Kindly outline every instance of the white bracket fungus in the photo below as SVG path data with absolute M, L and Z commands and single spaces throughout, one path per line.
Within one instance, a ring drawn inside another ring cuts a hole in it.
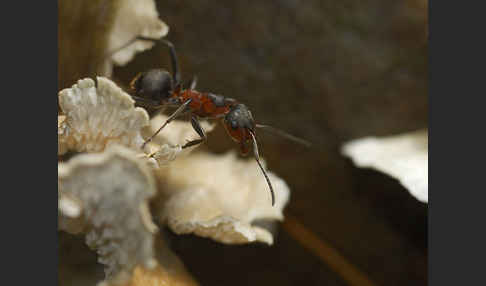
M 166 24 L 159 20 L 155 2 L 152 0 L 119 0 L 118 9 L 115 11 L 114 22 L 109 35 L 107 47 L 108 52 L 112 51 L 121 47 L 137 36 L 142 36 L 150 38 L 157 39 L 164 37 L 168 33 L 169 29 Z M 103 75 L 111 76 L 112 67 L 113 63 L 119 66 L 123 66 L 131 60 L 136 53 L 149 49 L 154 45 L 154 43 L 145 41 L 137 41 L 110 56 L 111 61 L 106 61 Z
M 255 161 L 238 159 L 234 152 L 223 155 L 215 155 L 204 153 L 194 153 L 186 157 L 179 157 L 170 164 L 170 168 L 162 168 L 158 171 L 162 192 L 167 196 L 158 217 L 165 223 L 177 234 L 193 233 L 200 236 L 207 237 L 219 242 L 230 244 L 238 244 L 259 241 L 269 244 L 273 243 L 272 233 L 258 226 L 253 226 L 252 222 L 263 219 L 274 220 L 283 220 L 283 210 L 289 199 L 290 191 L 285 182 L 269 171 L 268 175 L 274 186 L 276 199 L 275 206 L 271 207 L 271 198 L 269 193 L 268 186 Z
M 69 0 L 60 0 L 58 4 L 58 15 L 59 29 L 58 33 L 59 51 L 58 55 L 59 63 L 59 83 L 62 88 L 70 86 L 79 78 L 90 77 L 97 75 L 111 77 L 114 65 L 122 66 L 129 62 L 136 54 L 154 46 L 154 42 L 135 40 L 138 35 L 154 39 L 159 39 L 167 35 L 169 29 L 167 25 L 159 19 L 157 8 L 154 0 L 93 0 L 89 1 Z
M 110 280 L 119 277 L 129 278 L 135 266 L 140 265 L 151 269 L 156 266 L 155 256 L 153 246 L 154 234 L 159 230 L 152 221 L 148 206 L 148 200 L 155 195 L 156 190 L 150 169 L 137 159 L 135 154 L 130 150 L 120 146 L 113 146 L 102 153 L 77 155 L 66 163 L 60 163 L 58 168 L 59 188 L 60 228 L 71 233 L 81 232 L 86 234 L 86 242 L 90 248 L 95 249 L 99 256 L 99 262 L 105 265 L 105 273 Z
M 59 92 L 59 103 L 63 114 L 58 119 L 58 154 L 62 154 L 69 150 L 80 152 L 101 152 L 110 144 L 117 143 L 129 147 L 140 148 L 144 141 L 140 130 L 149 124 L 149 118 L 147 113 L 143 108 L 135 107 L 133 99 L 112 81 L 103 77 L 97 77 L 97 87 L 93 80 L 89 78 L 80 80 L 70 88 L 64 89 Z
M 369 167 L 377 170 L 389 175 L 394 178 L 398 179 L 403 186 L 416 198 L 422 202 L 428 203 L 428 132 L 423 130 L 404 134 L 382 138 L 369 137 L 356 140 L 346 143 L 342 148 L 342 153 L 351 158 L 358 167 Z

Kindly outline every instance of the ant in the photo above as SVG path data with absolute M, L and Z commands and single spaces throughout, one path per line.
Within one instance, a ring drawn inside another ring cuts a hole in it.
M 157 131 L 143 143 L 142 149 L 170 122 L 180 115 L 190 113 L 192 126 L 200 138 L 186 143 L 182 148 L 198 145 L 206 140 L 206 134 L 199 122 L 199 118 L 208 119 L 220 119 L 229 136 L 239 145 L 241 155 L 249 154 L 250 145 L 253 145 L 254 157 L 264 176 L 270 189 L 273 207 L 275 203 L 275 197 L 273 187 L 261 163 L 256 138 L 256 128 L 261 128 L 309 147 L 311 143 L 267 125 L 256 124 L 248 107 L 234 99 L 207 92 L 200 92 L 195 90 L 197 83 L 197 77 L 193 78 L 188 89 L 182 88 L 181 75 L 174 45 L 165 39 L 155 39 L 139 36 L 126 44 L 122 48 L 137 40 L 148 41 L 155 43 L 162 43 L 168 46 L 171 62 L 173 76 L 167 71 L 163 69 L 152 69 L 145 72 L 138 73 L 130 83 L 130 88 L 135 95 L 131 97 L 136 101 L 151 108 L 158 109 L 167 106 L 178 107 Z

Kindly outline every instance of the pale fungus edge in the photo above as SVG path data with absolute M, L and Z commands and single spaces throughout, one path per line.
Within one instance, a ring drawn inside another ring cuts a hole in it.
M 418 200 L 424 203 L 428 203 L 428 134 L 427 130 L 417 130 L 419 131 L 410 132 L 392 136 L 378 138 L 376 137 L 367 137 L 353 140 L 344 144 L 341 149 L 342 154 L 352 159 L 353 163 L 357 166 L 363 168 L 371 168 L 384 173 L 396 179 Z
M 268 186 L 262 174 L 254 160 L 242 160 L 232 151 L 225 154 L 218 155 L 199 152 L 187 157 L 181 157 L 170 164 L 171 168 L 161 168 L 157 173 L 159 180 L 163 182 L 160 190 L 166 197 L 162 208 L 154 216 L 176 233 L 181 234 L 191 233 L 226 244 L 240 244 L 256 242 L 262 242 L 270 245 L 274 242 L 272 233 L 261 227 L 252 225 L 256 220 L 279 221 L 284 219 L 283 210 L 290 199 L 290 190 L 286 183 L 272 172 L 267 172 L 274 187 L 276 200 L 275 206 L 271 206 L 271 199 Z
M 111 55 L 103 64 L 101 74 L 108 76 L 112 76 L 113 65 L 120 66 L 126 65 L 138 53 L 149 49 L 153 47 L 155 43 L 140 40 L 136 41 L 125 47 L 123 46 L 138 36 L 142 36 L 155 39 L 159 39 L 167 35 L 169 31 L 169 27 L 162 21 L 159 18 L 158 12 L 156 8 L 156 4 L 154 0 L 137 0 L 136 6 L 132 0 L 122 0 L 117 3 L 118 7 L 115 12 L 113 23 L 110 30 L 107 34 L 108 38 L 106 54 L 123 47 L 122 49 Z
M 63 89 L 59 93 L 59 104 L 62 113 L 58 117 L 58 154 L 61 155 L 68 151 L 85 152 L 101 152 L 108 146 L 112 144 L 119 144 L 134 148 L 140 148 L 144 140 L 141 134 L 142 128 L 149 125 L 149 116 L 143 108 L 135 107 L 134 102 L 130 96 L 108 78 L 102 77 L 97 77 L 97 82 L 90 78 L 81 79 L 70 88 Z

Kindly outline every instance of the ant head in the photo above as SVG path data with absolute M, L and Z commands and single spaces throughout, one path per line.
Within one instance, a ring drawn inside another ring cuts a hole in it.
M 244 128 L 252 130 L 256 129 L 255 128 L 255 123 L 251 113 L 248 108 L 243 104 L 239 103 L 232 106 L 229 111 L 224 118 L 225 122 L 230 125 L 232 129 Z
M 240 144 L 240 150 L 243 155 L 246 155 L 249 151 L 251 138 L 250 132 L 254 133 L 255 127 L 255 123 L 251 113 L 248 109 L 244 104 L 237 104 L 232 106 L 230 110 L 224 118 L 224 125 L 226 130 L 232 139 Z
M 267 174 L 260 161 L 258 147 L 255 135 L 255 129 L 257 125 L 255 123 L 251 113 L 247 107 L 243 104 L 236 104 L 231 106 L 230 110 L 224 118 L 224 124 L 225 128 L 232 139 L 240 144 L 240 152 L 244 155 L 248 154 L 250 150 L 250 146 L 253 146 L 254 157 L 266 180 L 271 193 L 272 203 L 272 207 L 275 203 L 275 197 L 273 188 Z
M 163 102 L 169 99 L 173 90 L 173 80 L 171 75 L 168 71 L 161 69 L 153 69 L 146 72 L 141 73 L 135 77 L 132 81 L 130 85 L 132 89 L 136 92 L 137 96 L 159 102 Z

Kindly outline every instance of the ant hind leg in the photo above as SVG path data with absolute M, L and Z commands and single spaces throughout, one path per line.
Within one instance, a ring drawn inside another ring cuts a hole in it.
M 142 148 L 143 150 L 145 146 L 145 145 L 151 141 L 162 129 L 174 119 L 185 112 L 187 107 L 192 100 L 193 99 L 190 99 L 185 102 L 179 107 L 177 109 L 173 114 L 169 116 L 169 117 L 161 127 L 150 137 L 143 143 Z

